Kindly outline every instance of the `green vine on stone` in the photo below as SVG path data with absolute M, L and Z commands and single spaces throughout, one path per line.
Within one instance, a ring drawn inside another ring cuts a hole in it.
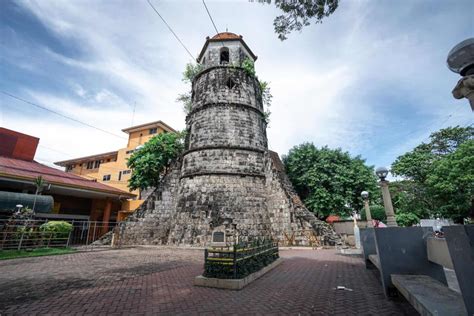
M 175 100 L 178 102 L 182 103 L 183 107 L 183 110 L 186 115 L 189 114 L 192 108 L 192 96 L 190 91 L 187 91 L 189 92 L 179 94 L 177 99 Z
M 201 64 L 197 63 L 187 63 L 185 69 L 185 70 L 183 73 L 183 77 L 182 81 L 186 83 L 191 83 L 197 75 L 198 74 L 203 70 L 203 66 Z
M 264 120 L 267 125 L 269 125 L 271 112 L 269 108 L 270 108 L 273 96 L 270 89 L 269 82 L 265 81 L 259 81 L 259 85 L 261 93 L 262 98 L 262 102 L 265 108 L 264 115 Z M 243 61 L 241 66 L 246 73 L 250 76 L 258 80 L 255 69 L 254 62 L 251 58 L 246 57 Z
M 270 108 L 273 96 L 272 96 L 269 84 L 269 82 L 265 81 L 259 81 L 259 87 L 261 92 L 262 102 L 265 109 L 264 112 L 264 120 L 267 125 L 269 124 L 271 112 L 269 108 Z M 186 83 L 191 83 L 194 79 L 204 68 L 202 64 L 188 63 L 185 68 L 183 75 L 182 81 Z M 183 105 L 183 110 L 186 115 L 191 111 L 192 107 L 192 91 L 187 91 L 189 92 L 179 94 L 176 101 Z M 250 58 L 246 57 L 242 62 L 240 66 L 244 71 L 248 75 L 258 80 L 255 69 L 254 61 Z M 239 65 L 234 63 L 230 67 L 231 71 L 235 71 Z
M 187 63 L 183 75 L 182 81 L 186 83 L 192 83 L 192 82 L 197 75 L 198 74 L 203 70 L 203 66 L 202 64 L 194 63 Z M 177 102 L 182 103 L 183 107 L 183 110 L 186 115 L 191 111 L 192 105 L 192 93 L 193 92 L 189 91 L 188 92 L 179 94 L 176 100 Z
M 260 81 L 262 82 L 259 82 L 262 98 L 262 102 L 265 108 L 264 113 L 264 119 L 266 124 L 268 125 L 270 121 L 270 117 L 271 113 L 270 108 L 272 101 L 273 96 L 271 93 L 270 87 L 269 86 L 269 82 L 265 81 Z
M 256 73 L 255 69 L 254 62 L 253 60 L 247 57 L 243 60 L 243 61 L 241 66 L 248 75 L 254 78 L 256 78 Z

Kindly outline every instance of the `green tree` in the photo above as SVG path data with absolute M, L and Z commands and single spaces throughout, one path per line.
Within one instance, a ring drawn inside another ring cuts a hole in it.
M 395 213 L 396 220 L 398 225 L 404 227 L 409 227 L 419 223 L 420 219 L 416 214 L 410 213 L 397 213 L 396 215 Z
M 461 144 L 455 151 L 448 154 L 442 159 L 435 162 L 426 182 L 433 196 L 438 202 L 440 206 L 438 210 L 440 216 L 451 218 L 457 222 L 462 223 L 464 218 L 469 216 L 474 218 L 474 140 L 468 140 Z
M 157 187 L 170 166 L 182 153 L 184 149 L 183 140 L 185 136 L 183 131 L 179 133 L 161 133 L 153 137 L 129 158 L 126 165 L 133 170 L 132 175 L 129 181 L 128 185 L 131 190 L 140 189 L 145 189 L 151 187 Z
M 202 71 L 203 67 L 201 64 L 196 63 L 187 63 L 185 67 L 185 71 L 183 72 L 183 76 L 182 81 L 186 83 L 192 83 L 192 82 L 197 75 L 198 73 Z
M 431 170 L 433 163 L 448 154 L 456 150 L 459 145 L 470 139 L 474 139 L 474 127 L 461 127 L 457 126 L 445 128 L 431 134 L 429 143 L 423 143 L 416 147 L 410 152 L 398 157 L 392 165 L 391 172 L 395 175 L 410 179 L 423 184 Z
M 203 67 L 201 64 L 195 63 L 187 63 L 185 67 L 185 71 L 183 72 L 183 76 L 182 81 L 186 83 L 191 84 L 195 77 L 202 71 Z M 178 102 L 182 104 L 183 106 L 183 110 L 186 115 L 191 111 L 192 105 L 192 95 L 191 91 L 187 91 L 189 92 L 179 94 L 176 100 Z
M 276 7 L 283 11 L 283 14 L 275 18 L 273 23 L 275 32 L 280 40 L 282 41 L 287 39 L 287 35 L 294 31 L 301 31 L 303 27 L 310 25 L 312 20 L 316 24 L 321 23 L 324 18 L 334 13 L 338 6 L 339 0 L 299 0 L 295 1 L 281 0 L 275 0 L 274 2 Z M 258 0 L 258 2 L 271 4 L 271 0 Z
M 266 81 L 261 81 L 259 80 L 255 70 L 254 61 L 248 57 L 243 60 L 241 67 L 248 75 L 257 79 L 259 83 L 260 93 L 261 93 L 262 103 L 264 107 L 264 118 L 267 125 L 268 125 L 270 121 L 270 117 L 271 113 L 270 108 L 272 101 L 273 95 L 271 94 L 270 83 Z
M 363 202 L 359 194 L 366 189 L 372 197 L 379 196 L 376 183 L 376 178 L 373 171 L 373 167 L 366 166 L 364 160 L 359 157 L 353 157 L 339 149 L 332 150 L 327 147 L 317 148 L 311 143 L 306 143 L 293 147 L 283 159 L 288 176 L 295 188 L 307 207 L 319 217 L 324 218 L 331 214 L 336 214 L 340 216 L 347 216 L 354 212 L 362 209 Z
M 370 213 L 373 220 L 384 221 L 386 220 L 386 215 L 384 207 L 379 205 L 371 205 L 370 208 Z M 362 209 L 360 214 L 361 216 L 361 220 L 363 220 L 363 221 L 367 220 L 366 215 L 365 209 Z
M 463 149 L 460 153 L 454 155 L 463 144 L 471 142 L 474 138 L 474 127 L 456 127 L 442 129 L 431 134 L 429 142 L 420 144 L 411 151 L 397 158 L 392 165 L 392 173 L 405 179 L 404 181 L 396 182 L 391 185 L 395 208 L 402 213 L 411 213 L 420 218 L 444 216 L 459 221 L 469 213 L 468 205 L 472 199 L 471 191 L 462 187 L 454 194 L 452 187 L 461 182 L 463 178 L 456 179 L 462 174 L 456 174 L 453 169 L 450 174 L 451 186 L 445 181 L 441 181 L 441 174 L 447 175 L 447 170 L 442 168 L 448 164 L 455 164 L 457 160 L 462 160 L 460 156 L 469 154 L 467 149 Z M 466 172 L 472 174 L 472 169 L 466 168 Z
M 46 181 L 44 180 L 42 176 L 37 176 L 39 177 L 35 178 L 34 183 L 35 187 L 36 187 L 34 200 L 32 210 L 33 214 L 35 211 L 35 209 L 37 197 L 42 191 L 44 186 L 46 185 Z
M 426 186 L 420 184 L 412 180 L 393 181 L 389 187 L 394 208 L 396 213 L 411 213 L 415 215 L 419 218 L 429 218 L 431 210 L 435 208 L 435 203 L 428 192 Z

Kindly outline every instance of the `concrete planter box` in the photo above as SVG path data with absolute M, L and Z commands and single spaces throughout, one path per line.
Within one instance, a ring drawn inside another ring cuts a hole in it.
M 211 278 L 207 278 L 201 275 L 194 278 L 194 285 L 197 286 L 209 287 L 225 289 L 234 290 L 240 290 L 252 282 L 279 265 L 283 260 L 280 258 L 275 261 L 269 265 L 258 271 L 253 273 L 242 279 L 225 279 Z

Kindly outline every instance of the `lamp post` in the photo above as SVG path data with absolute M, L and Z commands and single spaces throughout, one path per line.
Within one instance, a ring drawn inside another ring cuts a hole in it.
M 369 198 L 369 193 L 366 191 L 362 191 L 361 194 L 362 199 L 363 197 L 364 202 L 364 206 L 366 217 L 367 223 L 367 227 L 372 228 L 373 228 L 373 222 L 372 220 L 371 213 L 369 205 L 369 201 L 368 196 Z
M 16 208 L 18 208 L 17 212 L 15 213 L 20 214 L 21 210 L 23 207 L 23 205 L 22 204 L 18 204 L 17 203 Z
M 379 177 L 380 181 L 379 183 L 382 191 L 384 206 L 387 219 L 387 226 L 390 227 L 396 227 L 398 226 L 396 221 L 393 207 L 390 194 L 388 187 L 388 183 L 389 183 L 386 179 L 387 174 L 388 176 L 388 169 L 384 167 L 378 167 L 375 172 L 378 177 Z
M 461 75 L 462 77 L 458 82 L 452 92 L 454 98 L 459 99 L 466 98 L 470 101 L 471 108 L 474 112 L 474 38 L 469 38 L 459 43 L 449 52 L 447 61 L 448 67 L 450 70 Z

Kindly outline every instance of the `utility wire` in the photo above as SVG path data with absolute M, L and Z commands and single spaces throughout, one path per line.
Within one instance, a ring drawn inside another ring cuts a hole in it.
M 216 34 L 219 34 L 219 32 L 210 13 L 210 11 L 209 11 L 207 6 L 205 2 L 205 0 L 202 0 L 202 2 L 206 10 L 209 17 L 216 32 Z M 221 41 L 222 46 L 225 46 L 223 42 Z
M 210 19 L 217 34 L 219 34 L 219 32 L 214 22 L 212 17 L 204 0 L 202 0 L 202 2 L 205 8 Z
M 0 94 L 1 93 L 10 97 L 17 100 L 21 101 L 25 103 L 36 107 L 52 113 L 75 122 L 81 124 L 108 134 L 122 139 L 127 139 L 127 138 L 111 132 L 92 125 L 88 123 L 81 121 L 66 115 L 53 110 L 38 104 L 29 101 L 4 91 L 0 90 Z
M 161 19 L 168 28 L 170 31 L 182 46 L 185 49 L 192 59 L 193 60 L 195 60 L 195 58 L 187 48 L 181 40 L 177 35 L 166 21 L 157 10 L 150 1 L 151 0 L 147 0 L 148 3 L 155 12 Z
M 118 137 L 122 139 L 129 140 L 129 139 L 100 128 L 84 122 L 76 119 L 55 111 L 43 106 L 29 101 L 4 91 L 0 91 L 0 93 L 4 94 L 10 97 L 28 104 L 55 114 L 62 117 L 73 121 L 86 126 L 103 132 L 113 136 Z M 39 143 L 39 147 L 62 154 L 66 156 L 72 157 L 76 157 L 78 155 L 73 155 L 44 145 Z M 140 140 L 130 140 L 130 144 L 140 144 Z M 125 170 L 120 168 L 106 167 L 104 165 L 104 168 L 112 170 Z M 49 162 L 53 164 L 55 162 Z M 67 160 L 72 160 L 71 158 Z

